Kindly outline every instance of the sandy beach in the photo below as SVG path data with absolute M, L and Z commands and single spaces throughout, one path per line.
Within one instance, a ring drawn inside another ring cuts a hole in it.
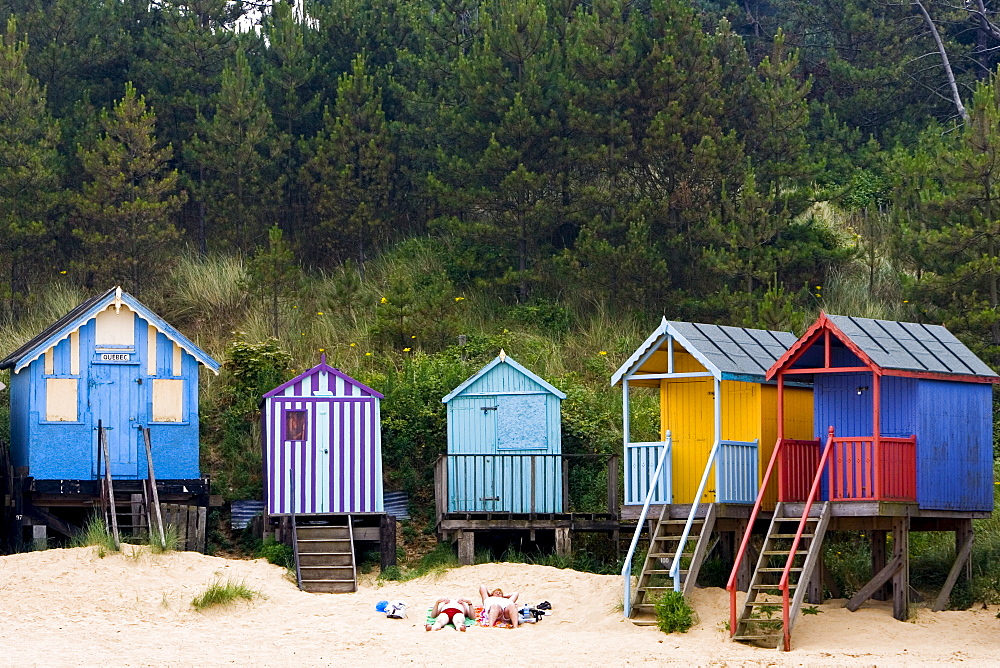
M 728 617 L 727 595 L 720 589 L 698 589 L 692 600 L 701 621 L 687 634 L 666 635 L 651 627 L 638 627 L 622 619 L 620 578 L 539 566 L 504 563 L 463 567 L 404 583 L 380 583 L 368 575 L 354 594 L 309 594 L 298 591 L 282 569 L 262 561 L 232 560 L 185 552 L 151 555 L 143 551 L 133 556 L 127 545 L 124 553 L 99 557 L 96 548 L 59 549 L 0 557 L 0 665 L 324 665 L 426 665 L 464 660 L 475 666 L 552 666 L 666 664 L 718 666 L 757 665 L 922 665 L 961 661 L 971 665 L 996 665 L 1000 658 L 1000 625 L 996 606 L 968 611 L 934 613 L 918 607 L 909 623 L 895 621 L 887 604 L 870 603 L 854 614 L 841 607 L 842 600 L 820 605 L 821 614 L 804 616 L 796 626 L 790 654 L 728 642 L 725 624 Z M 427 606 L 440 595 L 464 595 L 473 599 L 481 582 L 519 592 L 523 602 L 551 601 L 553 613 L 539 623 L 514 630 L 472 627 L 466 634 L 447 629 L 427 634 L 423 624 Z M 265 597 L 199 612 L 190 605 L 213 581 L 240 581 Z M 406 620 L 391 620 L 374 609 L 384 599 L 406 601 L 410 614 Z

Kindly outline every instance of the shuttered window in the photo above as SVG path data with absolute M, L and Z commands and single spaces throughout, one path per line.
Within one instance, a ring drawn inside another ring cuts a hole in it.
M 76 422 L 78 418 L 77 410 L 78 398 L 78 379 L 48 378 L 46 382 L 46 421 L 63 421 Z
M 153 422 L 183 422 L 183 409 L 184 379 L 153 379 Z

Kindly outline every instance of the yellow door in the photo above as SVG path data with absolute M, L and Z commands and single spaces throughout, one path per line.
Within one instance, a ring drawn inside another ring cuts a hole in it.
M 673 502 L 681 504 L 692 503 L 707 461 L 714 439 L 714 413 L 713 378 L 699 378 L 688 380 L 674 380 L 664 383 L 661 404 L 663 408 L 662 423 L 672 434 L 672 462 Z M 702 497 L 701 502 L 713 502 L 715 498 L 714 474 L 710 474 L 710 480 Z

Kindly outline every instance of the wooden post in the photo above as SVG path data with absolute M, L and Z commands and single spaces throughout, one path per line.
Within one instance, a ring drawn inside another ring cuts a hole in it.
M 973 535 L 973 527 L 972 518 L 967 519 L 962 519 L 958 520 L 958 525 L 955 532 L 956 555 L 959 554 L 969 537 Z M 972 561 L 970 557 L 965 563 L 963 570 L 961 574 L 965 576 L 967 582 L 972 580 Z
M 434 471 L 435 481 L 436 522 L 439 524 L 448 510 L 449 501 L 448 478 L 448 464 L 447 455 L 439 455 Z
M 149 518 L 151 531 L 155 519 L 157 529 L 159 533 L 159 537 L 162 549 L 166 549 L 166 542 L 163 521 L 160 506 L 154 467 L 151 450 L 151 442 L 150 429 L 146 426 L 143 430 L 144 445 L 146 454 L 148 475 L 147 476 L 147 481 L 150 487 L 150 495 L 152 504 L 155 511 L 154 516 Z
M 892 576 L 893 590 L 893 615 L 897 620 L 906 621 L 909 615 L 909 517 L 894 517 L 892 523 L 893 547 L 893 557 L 901 559 L 901 565 L 898 571 Z
M 784 501 L 783 494 L 784 487 L 786 484 L 783 463 L 784 453 L 780 446 L 784 438 L 784 376 L 783 372 L 779 370 L 777 376 L 776 417 L 777 415 L 777 443 L 775 447 L 779 448 L 778 459 L 775 463 L 778 468 L 778 478 L 777 501 Z M 758 475 L 762 478 L 763 472 L 759 471 Z M 738 591 L 746 591 L 746 589 L 741 587 Z M 758 485 L 762 484 L 762 479 L 758 481 Z
M 807 602 L 814 605 L 823 603 L 822 593 L 823 595 L 823 575 L 826 570 L 822 551 L 819 551 L 817 562 L 809 579 L 807 588 L 806 597 Z
M 567 509 L 571 507 L 569 493 L 570 488 L 569 481 L 569 459 L 565 455 L 561 455 L 562 463 L 562 502 L 561 507 L 557 508 L 555 512 L 562 513 L 567 512 Z
M 886 545 L 887 532 L 883 530 L 870 531 L 870 539 L 872 563 L 872 573 L 873 577 L 885 567 L 887 562 Z M 881 601 L 887 600 L 889 595 L 889 588 L 888 584 L 884 584 L 876 590 L 872 596 L 873 599 Z
M 873 495 L 876 500 L 882 500 L 882 474 L 881 441 L 880 407 L 881 385 L 881 376 L 877 369 L 873 368 L 872 374 L 873 416 L 873 482 Z M 904 569 L 908 573 L 908 564 Z
M 379 539 L 380 545 L 380 566 L 383 571 L 391 566 L 396 565 L 397 561 L 396 549 L 397 551 L 396 519 L 393 515 L 380 515 Z
M 47 526 L 44 524 L 32 524 L 32 543 L 35 551 L 48 549 L 47 534 Z
M 460 565 L 471 565 L 474 563 L 475 543 L 474 532 L 460 530 L 457 532 L 458 554 L 458 558 Z
M 619 456 L 617 454 L 609 456 L 608 465 L 608 513 L 618 517 L 619 513 L 618 496 L 619 498 Z
M 555 528 L 555 548 L 558 556 L 566 558 L 570 557 L 572 552 L 570 527 Z
M 738 591 L 743 592 L 748 591 L 753 574 L 754 565 L 756 560 L 748 558 L 744 558 L 741 562 L 736 581 L 736 587 Z M 736 519 L 736 527 L 734 532 L 732 533 L 734 550 L 731 558 L 735 558 L 736 552 L 740 540 L 745 533 L 750 530 L 749 519 L 747 518 Z

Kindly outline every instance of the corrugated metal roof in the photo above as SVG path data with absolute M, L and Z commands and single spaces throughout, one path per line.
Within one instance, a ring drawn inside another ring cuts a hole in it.
M 885 369 L 990 377 L 999 377 L 995 372 L 943 326 L 832 315 L 827 315 L 828 320 L 878 366 Z
M 715 325 L 668 321 L 664 318 L 659 326 L 612 376 L 611 384 L 616 386 L 626 374 L 635 372 L 652 347 L 665 350 L 667 336 L 671 337 L 698 359 L 716 376 L 748 376 L 763 381 L 766 371 L 797 339 L 791 332 L 774 331 Z

